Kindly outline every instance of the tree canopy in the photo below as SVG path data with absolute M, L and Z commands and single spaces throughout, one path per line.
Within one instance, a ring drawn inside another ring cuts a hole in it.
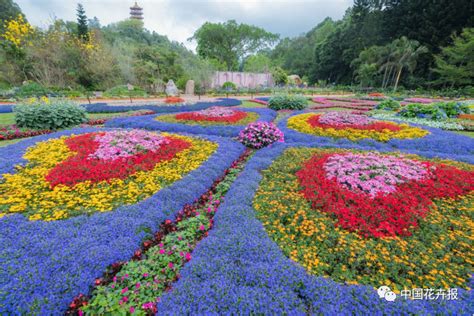
M 224 23 L 214 23 L 206 22 L 196 31 L 191 39 L 197 40 L 197 51 L 200 56 L 207 59 L 214 59 L 221 63 L 226 65 L 227 70 L 238 70 L 247 56 L 258 52 L 269 47 L 278 40 L 278 35 L 268 32 L 261 28 L 255 26 L 244 24 L 238 24 L 235 20 L 231 20 Z

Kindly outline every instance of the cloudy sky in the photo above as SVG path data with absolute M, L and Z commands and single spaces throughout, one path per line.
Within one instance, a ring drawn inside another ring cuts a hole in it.
M 280 34 L 282 37 L 299 35 L 309 30 L 328 16 L 337 19 L 341 18 L 348 7 L 352 4 L 352 0 L 212 0 L 139 0 L 138 4 L 144 8 L 145 27 L 169 38 L 183 43 L 192 50 L 196 45 L 187 41 L 192 35 L 196 29 L 206 21 L 221 22 L 234 18 L 238 22 L 251 24 L 262 27 L 269 31 Z M 31 23 L 37 26 L 47 26 L 54 17 L 68 20 L 75 20 L 75 10 L 78 1 L 62 0 L 15 0 L 19 5 Z M 103 25 L 129 18 L 129 7 L 134 4 L 134 0 L 81 0 L 89 18 L 96 16 Z

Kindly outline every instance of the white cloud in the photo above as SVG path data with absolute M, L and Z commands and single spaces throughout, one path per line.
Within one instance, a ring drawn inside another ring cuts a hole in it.
M 230 19 L 234 19 L 242 23 L 247 23 L 262 27 L 271 32 L 278 33 L 283 37 L 290 36 L 295 36 L 308 31 L 328 16 L 337 19 L 341 18 L 346 10 L 351 4 L 352 0 L 244 0 L 240 1 L 232 0 L 142 0 L 137 2 L 144 8 L 145 27 L 179 42 L 183 42 L 187 47 L 194 48 L 196 44 L 187 42 L 187 39 L 193 35 L 194 31 L 207 21 L 214 22 L 222 22 Z M 67 20 L 75 20 L 77 1 L 59 0 L 16 0 L 32 24 L 39 26 L 47 26 L 54 16 Z M 133 5 L 135 1 L 119 0 L 81 0 L 89 18 L 97 16 L 103 25 L 119 21 L 129 17 L 129 7 Z

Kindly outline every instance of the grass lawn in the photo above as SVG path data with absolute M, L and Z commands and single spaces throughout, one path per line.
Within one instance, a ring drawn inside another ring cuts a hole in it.
M 239 107 L 246 108 L 265 108 L 266 106 L 262 104 L 257 103 L 245 100 L 242 100 L 242 105 L 237 106 Z
M 472 138 L 474 138 L 474 131 L 455 131 L 455 133 L 462 135 L 468 136 Z

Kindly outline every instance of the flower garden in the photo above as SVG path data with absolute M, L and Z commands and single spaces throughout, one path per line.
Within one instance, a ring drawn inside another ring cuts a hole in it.
M 101 104 L 83 106 L 87 113 L 116 113 L 100 122 L 25 134 L 23 141 L 0 148 L 0 267 L 0 314 L 133 315 L 222 314 L 368 314 L 472 314 L 474 206 L 474 139 L 427 125 L 377 116 L 382 97 L 377 95 L 364 98 L 313 98 L 307 106 L 305 98 L 279 97 L 276 111 L 268 98 L 256 98 L 255 107 L 243 107 L 240 100 L 226 99 L 183 105 L 149 106 L 113 106 Z M 471 114 L 465 107 L 453 107 L 460 110 L 451 119 L 468 120 Z M 416 107 L 425 112 L 430 105 L 424 98 L 406 101 L 424 105 Z M 378 290 L 382 286 L 388 287 L 393 299 L 381 296 Z M 451 113 L 452 106 L 438 105 L 436 111 Z M 289 99 L 295 108 L 282 108 Z M 344 110 L 335 111 L 334 101 Z

